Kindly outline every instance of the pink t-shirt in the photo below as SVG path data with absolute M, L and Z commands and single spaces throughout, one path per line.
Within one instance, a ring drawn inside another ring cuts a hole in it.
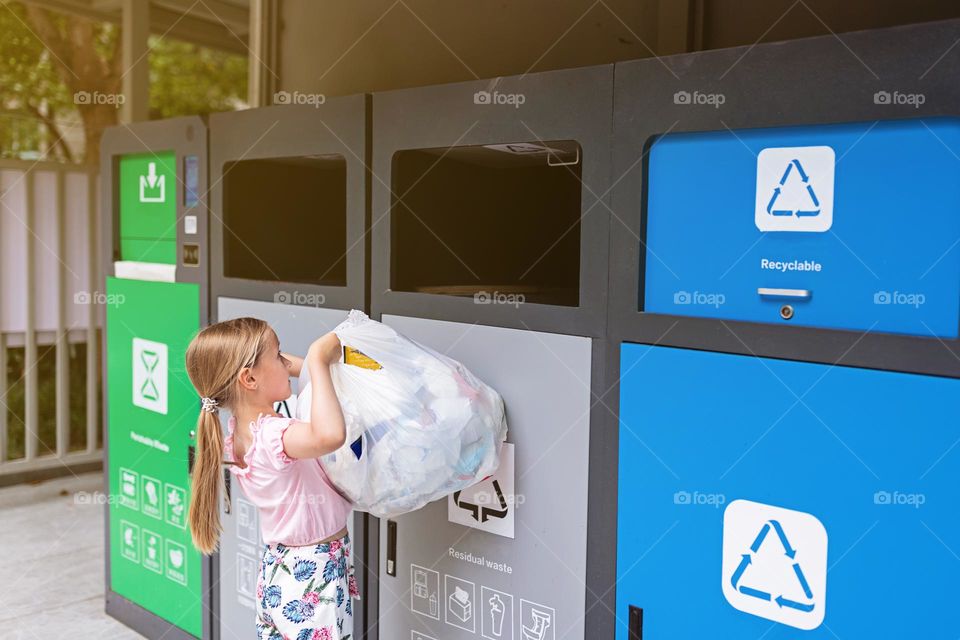
M 289 546 L 303 546 L 331 536 L 343 528 L 352 509 L 352 504 L 334 488 L 317 459 L 291 459 L 283 450 L 282 436 L 295 419 L 260 414 L 256 422 L 251 422 L 252 442 L 244 457 L 245 467 L 228 465 L 243 493 L 258 509 L 263 541 L 268 544 L 282 543 Z M 224 441 L 225 459 L 232 462 L 235 455 L 233 437 L 237 422 L 232 415 L 228 422 L 228 434 Z

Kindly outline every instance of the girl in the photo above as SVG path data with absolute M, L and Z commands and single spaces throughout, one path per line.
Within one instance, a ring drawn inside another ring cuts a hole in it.
M 264 320 L 240 318 L 211 325 L 197 334 L 187 348 L 186 365 L 189 378 L 202 399 L 188 521 L 196 548 L 208 555 L 216 550 L 221 530 L 218 501 L 223 463 L 228 465 L 245 496 L 257 506 L 265 546 L 257 584 L 256 625 L 259 640 L 345 640 L 353 636 L 352 598 L 359 598 L 354 578 L 346 523 L 352 505 L 332 487 L 317 458 L 338 449 L 346 440 L 344 420 L 328 369 L 343 356 L 338 336 L 330 332 L 312 343 L 304 360 L 281 352 L 277 336 Z M 280 416 L 273 411 L 274 403 L 290 397 L 290 376 L 298 376 L 303 365 L 308 367 L 313 392 L 309 423 Z M 224 439 L 217 413 L 219 408 L 229 409 L 228 434 Z

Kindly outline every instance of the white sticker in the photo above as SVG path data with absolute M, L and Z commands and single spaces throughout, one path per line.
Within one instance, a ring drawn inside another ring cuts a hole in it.
M 155 162 L 148 162 L 148 174 L 139 176 L 139 200 L 143 203 L 163 203 L 165 200 L 165 176 L 157 174 Z
M 197 233 L 197 229 L 198 221 L 196 215 L 185 215 L 184 218 L 184 233 L 186 234 L 193 235 Z
M 119 504 L 132 509 L 139 509 L 139 493 L 138 489 L 139 483 L 139 473 L 125 468 L 120 468 L 119 489 L 120 487 L 119 498 Z
M 144 514 L 157 519 L 162 519 L 161 495 L 162 487 L 161 482 L 155 478 L 144 475 L 142 477 L 142 492 L 141 507 Z
M 252 603 L 255 601 L 256 595 L 259 564 L 256 560 L 241 553 L 237 553 L 237 589 L 238 595 L 241 601 L 247 600 Z
M 140 527 L 132 523 L 122 520 L 120 529 L 121 541 L 121 553 L 123 557 L 136 563 L 140 563 Z
M 826 146 L 766 148 L 760 151 L 757 160 L 755 222 L 758 229 L 765 231 L 823 232 L 831 229 L 833 216 L 835 165 L 835 154 L 833 148 Z
M 183 585 L 187 585 L 187 566 L 186 547 L 183 545 L 168 539 L 165 540 L 166 552 L 166 578 Z
M 237 521 L 237 536 L 242 540 L 252 544 L 256 544 L 258 540 L 258 514 L 255 506 L 250 502 L 240 497 L 236 497 Z
M 448 521 L 513 539 L 515 535 L 515 518 L 516 498 L 514 493 L 515 485 L 515 464 L 514 445 L 510 443 L 503 443 L 500 458 L 500 464 L 496 472 L 486 479 L 466 489 L 456 492 L 448 497 Z
M 186 509 L 187 505 L 186 492 L 184 488 L 169 483 L 165 483 L 165 505 L 166 522 L 182 529 L 186 529 Z
M 520 620 L 522 637 L 531 640 L 556 640 L 556 613 L 553 608 L 520 598 Z
M 470 632 L 475 632 L 475 615 L 476 611 L 475 596 L 475 583 L 450 575 L 444 575 L 445 589 L 445 623 Z
M 411 610 L 416 613 L 440 621 L 439 609 L 440 605 L 439 580 L 439 572 L 411 563 Z
M 514 636 L 513 623 L 513 596 L 504 592 L 489 588 L 481 585 L 481 599 L 480 603 L 481 619 L 481 636 L 489 640 L 513 640 Z
M 727 506 L 723 518 L 722 585 L 725 598 L 735 609 L 800 629 L 809 630 L 817 628 L 824 620 L 826 596 L 827 533 L 822 523 L 811 514 L 744 500 L 735 500 Z
M 139 338 L 133 338 L 133 405 L 164 415 L 167 414 L 168 367 L 168 352 L 166 344 L 151 341 Z
M 149 570 L 159 574 L 163 573 L 162 564 L 162 559 L 163 551 L 162 538 L 154 532 L 143 528 L 143 565 Z

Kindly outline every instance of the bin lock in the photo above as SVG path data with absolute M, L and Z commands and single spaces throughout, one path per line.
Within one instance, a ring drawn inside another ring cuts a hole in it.
M 773 288 L 760 287 L 757 290 L 759 296 L 763 299 L 803 302 L 811 300 L 812 295 L 812 291 L 807 289 Z M 788 302 L 782 305 L 779 310 L 780 317 L 784 320 L 791 320 L 794 316 L 795 311 L 793 305 Z

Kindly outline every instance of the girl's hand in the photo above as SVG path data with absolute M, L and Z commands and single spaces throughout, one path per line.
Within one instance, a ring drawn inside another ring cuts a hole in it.
M 310 346 L 306 358 L 306 363 L 310 367 L 312 396 L 309 421 L 297 420 L 291 423 L 284 433 L 283 440 L 284 451 L 289 457 L 298 459 L 317 458 L 332 452 L 343 446 L 346 436 L 345 422 L 329 369 L 329 365 L 339 360 L 342 353 L 342 347 L 338 337 L 331 332 L 314 341 Z
M 314 361 L 322 365 L 329 365 L 339 360 L 342 354 L 342 346 L 339 339 L 335 333 L 330 332 L 315 340 L 310 346 L 307 355 L 307 359 Z
M 304 362 L 304 358 L 284 352 L 280 354 L 285 360 L 285 366 L 287 367 L 288 373 L 291 377 L 299 377 L 301 373 Z

